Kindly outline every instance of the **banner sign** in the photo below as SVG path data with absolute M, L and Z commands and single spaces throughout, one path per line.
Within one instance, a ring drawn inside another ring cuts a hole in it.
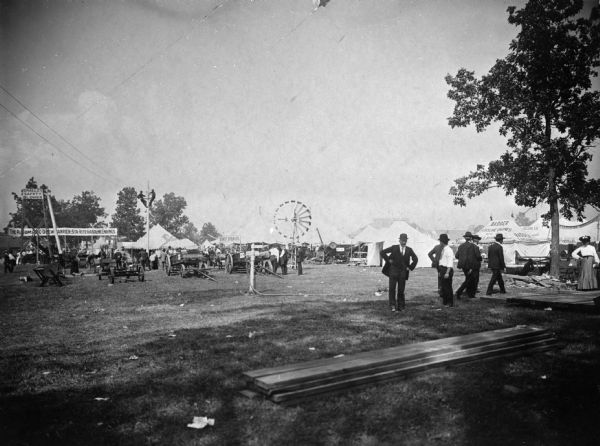
M 21 190 L 21 195 L 23 199 L 36 200 L 43 200 L 43 190 L 41 189 L 30 188 L 26 188 Z
M 88 237 L 93 236 L 117 236 L 117 228 L 57 228 L 56 235 L 64 236 Z M 27 237 L 31 237 L 37 233 L 40 236 L 54 236 L 55 232 L 53 228 L 46 229 L 42 228 L 35 229 L 33 228 L 24 228 L 23 235 Z M 21 237 L 21 228 L 9 228 L 9 235 L 15 237 Z
M 241 243 L 241 239 L 240 236 L 235 236 L 231 235 L 229 236 L 223 236 L 219 237 L 219 239 L 220 243 L 227 244 L 231 244 L 235 243 L 239 244 Z

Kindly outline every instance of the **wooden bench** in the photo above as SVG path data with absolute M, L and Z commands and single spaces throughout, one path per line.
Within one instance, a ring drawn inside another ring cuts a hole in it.
M 43 287 L 46 283 L 50 284 L 54 284 L 58 286 L 63 286 L 63 282 L 61 280 L 59 268 L 58 264 L 53 264 L 36 267 L 35 266 L 34 271 L 39 278 L 41 282 L 40 286 Z

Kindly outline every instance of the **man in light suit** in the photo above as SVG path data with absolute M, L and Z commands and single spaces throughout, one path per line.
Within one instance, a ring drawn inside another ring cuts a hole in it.
M 405 306 L 405 285 L 411 271 L 417 266 L 418 259 L 412 248 L 406 246 L 408 237 L 404 232 L 399 237 L 400 245 L 393 245 L 380 251 L 380 256 L 385 260 L 386 264 L 385 270 L 389 268 L 389 304 L 392 312 L 404 310 Z M 396 295 L 396 287 L 397 289 L 397 298 Z
M 495 242 L 490 245 L 488 249 L 488 268 L 492 270 L 492 276 L 487 288 L 486 295 L 492 295 L 494 286 L 497 281 L 500 289 L 500 293 L 505 293 L 505 287 L 501 272 L 506 268 L 505 264 L 502 244 L 503 240 L 503 235 L 500 233 L 495 236 Z

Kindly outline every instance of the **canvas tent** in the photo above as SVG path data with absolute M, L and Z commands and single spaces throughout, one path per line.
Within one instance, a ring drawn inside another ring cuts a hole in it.
M 170 246 L 175 249 L 179 248 L 186 249 L 193 249 L 197 248 L 197 245 L 187 239 L 179 239 L 170 233 L 161 226 L 159 224 L 151 227 L 148 234 L 146 234 L 136 241 L 131 243 L 130 248 L 133 249 L 147 249 L 154 250 Z
M 400 233 L 406 233 L 408 237 L 408 241 L 407 246 L 411 247 L 414 251 L 419 260 L 417 267 L 430 267 L 431 264 L 427 254 L 434 246 L 440 243 L 430 235 L 416 228 L 405 221 L 401 220 L 396 220 L 386 227 L 377 227 L 371 224 L 367 226 L 353 237 L 356 241 L 367 243 L 368 248 L 367 257 L 367 265 L 372 266 L 377 266 L 381 265 L 381 259 L 379 255 L 380 250 L 394 244 L 398 244 L 398 238 Z
M 519 226 L 513 219 L 505 219 L 501 220 L 492 220 L 483 228 L 476 233 L 482 237 L 481 244 L 488 244 L 493 243 L 495 239 L 495 235 L 500 233 L 504 236 L 503 245 L 504 257 L 506 265 L 513 265 L 517 262 L 517 257 L 547 257 L 550 252 L 550 244 L 548 240 L 543 237 L 544 228 L 537 224 L 526 227 Z

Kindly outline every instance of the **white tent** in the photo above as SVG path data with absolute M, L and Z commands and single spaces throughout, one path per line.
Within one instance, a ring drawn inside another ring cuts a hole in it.
M 382 249 L 398 243 L 398 238 L 401 233 L 406 233 L 408 237 L 407 246 L 411 247 L 414 251 L 419 260 L 417 267 L 430 267 L 430 261 L 427 254 L 439 242 L 429 235 L 415 228 L 405 221 L 400 221 L 396 220 L 386 227 L 379 228 L 369 225 L 353 237 L 356 241 L 367 242 L 368 249 L 367 260 L 367 265 L 374 266 L 378 266 L 382 263 L 378 252 Z
M 132 248 L 137 249 L 148 249 L 153 250 L 161 248 L 164 245 L 171 241 L 177 240 L 177 238 L 164 229 L 161 225 L 155 225 L 150 228 L 149 232 L 133 243 Z
M 504 258 L 507 265 L 515 265 L 517 257 L 545 257 L 549 255 L 550 249 L 550 244 L 548 240 L 544 235 L 544 227 L 538 222 L 527 227 L 521 227 L 512 219 L 505 219 L 503 220 L 491 220 L 485 227 L 476 233 L 482 237 L 481 244 L 488 244 L 494 242 L 496 234 L 502 234 L 504 238 L 503 243 Z
M 180 248 L 183 249 L 198 249 L 198 245 L 197 245 L 192 241 L 186 238 L 182 238 L 184 239 L 178 239 L 172 240 L 163 245 L 162 247 L 171 246 L 171 248 L 176 249 Z

